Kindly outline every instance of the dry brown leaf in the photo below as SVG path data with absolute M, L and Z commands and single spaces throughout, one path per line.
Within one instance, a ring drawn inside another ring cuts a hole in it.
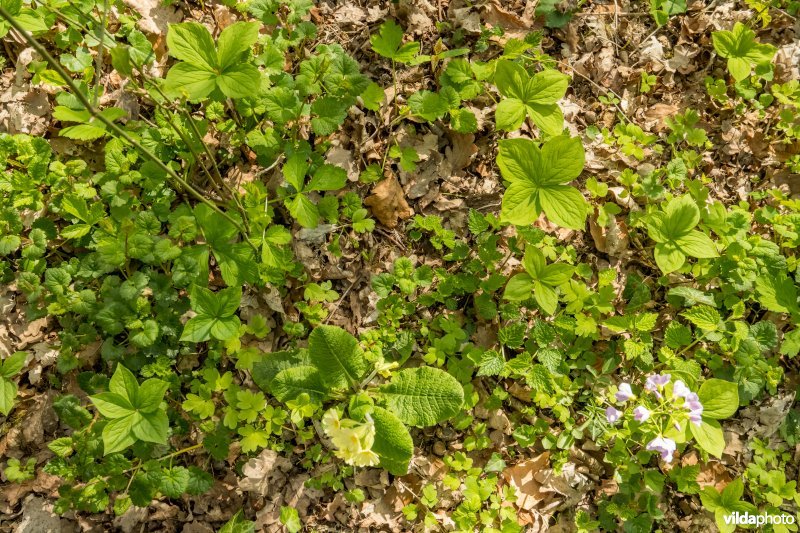
M 450 132 L 451 146 L 446 148 L 446 156 L 451 166 L 453 171 L 458 171 L 467 167 L 470 163 L 474 154 L 478 153 L 478 147 L 474 144 L 475 138 L 475 134 L 463 134 L 456 132 Z
M 161 0 L 124 0 L 125 4 L 141 15 L 142 18 L 137 23 L 140 29 L 146 33 L 160 36 L 166 34 L 168 24 L 180 22 L 183 18 L 181 13 L 173 8 L 163 6 Z
M 273 491 L 277 492 L 281 490 L 286 479 L 283 473 L 291 467 L 291 462 L 272 450 L 266 449 L 261 452 L 259 456 L 249 460 L 242 470 L 243 477 L 238 484 L 240 490 L 248 492 L 254 492 L 263 496 L 267 496 Z
M 598 250 L 611 256 L 616 256 L 628 249 L 629 242 L 628 234 L 626 225 L 615 217 L 608 226 L 602 226 L 597 223 L 596 216 L 591 216 L 589 222 L 590 232 Z
M 364 205 L 370 207 L 373 214 L 382 224 L 389 228 L 397 227 L 398 219 L 406 219 L 412 216 L 414 212 L 408 204 L 406 200 L 402 189 L 398 181 L 394 176 L 390 176 L 379 183 L 374 187 L 370 196 L 365 199 Z
M 524 461 L 505 469 L 502 474 L 507 483 L 513 486 L 517 497 L 516 502 L 516 506 L 520 509 L 530 511 L 538 507 L 541 502 L 548 496 L 541 491 L 541 483 L 536 479 L 535 474 L 541 471 L 549 468 L 549 452 L 545 452 L 534 458 Z

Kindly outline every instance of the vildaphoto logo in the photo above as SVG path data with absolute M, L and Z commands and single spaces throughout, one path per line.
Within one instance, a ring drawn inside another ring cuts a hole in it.
M 788 514 L 780 514 L 770 515 L 765 513 L 759 514 L 752 514 L 747 512 L 741 513 L 737 511 L 723 516 L 725 523 L 729 525 L 755 525 L 759 526 L 768 524 L 773 525 L 779 525 L 794 524 L 796 520 L 795 516 Z

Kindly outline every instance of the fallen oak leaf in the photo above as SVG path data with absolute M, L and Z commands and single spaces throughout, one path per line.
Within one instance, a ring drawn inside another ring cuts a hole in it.
M 364 205 L 370 207 L 373 214 L 382 224 L 389 228 L 393 228 L 397 226 L 398 220 L 403 220 L 412 216 L 414 212 L 408 204 L 403 191 L 395 176 L 391 176 L 378 183 L 373 189 L 371 195 L 364 200 Z

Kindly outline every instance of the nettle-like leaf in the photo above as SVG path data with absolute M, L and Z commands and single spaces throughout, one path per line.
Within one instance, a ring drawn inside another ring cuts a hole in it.
M 395 21 L 390 19 L 383 23 L 379 29 L 379 33 L 371 36 L 370 40 L 373 51 L 395 62 L 404 63 L 410 63 L 418 53 L 420 48 L 420 43 L 416 42 L 411 42 L 403 44 L 403 30 Z
M 434 425 L 450 418 L 459 412 L 464 400 L 464 392 L 460 383 L 449 373 L 433 367 L 420 367 L 400 371 L 394 374 L 389 383 L 380 388 L 381 397 L 386 402 L 386 407 L 404 423 L 411 426 L 424 427 Z
M 138 440 L 160 444 L 165 444 L 168 436 L 169 422 L 166 412 L 160 407 L 169 383 L 152 377 L 140 385 L 133 373 L 119 363 L 109 383 L 109 390 L 89 397 L 100 414 L 109 419 L 102 431 L 105 455 L 124 450 L 133 444 Z
M 750 76 L 752 69 L 758 65 L 767 64 L 771 62 L 777 50 L 773 45 L 761 44 L 755 41 L 755 32 L 740 22 L 736 22 L 732 31 L 721 31 L 713 32 L 712 37 L 714 48 L 720 56 L 727 59 L 727 67 L 732 76 L 737 82 L 745 79 Z
M 495 115 L 497 126 L 500 130 L 510 131 L 518 129 L 527 116 L 547 135 L 559 135 L 563 129 L 563 114 L 556 102 L 564 97 L 569 84 L 569 77 L 555 70 L 548 69 L 531 76 L 521 65 L 507 60 L 499 60 L 496 67 L 494 81 L 501 95 L 505 97 L 497 106 Z
M 657 243 L 655 247 L 655 260 L 662 272 L 666 274 L 681 268 L 685 262 L 687 256 L 699 258 L 713 258 L 719 256 L 713 241 L 704 232 L 694 229 L 700 221 L 700 210 L 690 196 L 686 195 L 669 200 L 664 211 L 659 211 L 652 214 L 647 223 L 648 234 Z
M 241 299 L 241 287 L 230 287 L 215 293 L 208 289 L 194 285 L 191 291 L 190 298 L 192 308 L 197 314 L 186 323 L 181 337 L 181 341 L 202 342 L 212 338 L 224 341 L 235 337 L 238 333 L 240 322 L 239 317 L 235 314 L 239 307 Z
M 501 218 L 506 222 L 521 226 L 533 223 L 543 211 L 551 221 L 561 226 L 574 229 L 584 228 L 588 210 L 588 204 L 579 190 L 566 184 L 578 177 L 584 166 L 585 157 L 583 148 L 579 139 L 566 136 L 558 136 L 546 142 L 540 149 L 534 141 L 526 139 L 508 139 L 500 141 L 497 162 L 503 178 L 510 183 L 502 201 Z
M 167 39 L 167 43 L 170 55 L 182 61 L 171 68 L 166 77 L 166 88 L 168 92 L 176 95 L 185 94 L 190 101 L 199 101 L 218 90 L 225 96 L 232 98 L 240 98 L 257 93 L 260 86 L 261 75 L 256 67 L 244 59 L 250 48 L 257 41 L 260 24 L 256 22 L 238 22 L 229 26 L 222 31 L 216 45 L 206 27 L 196 22 L 170 24 Z
M 544 256 L 540 250 L 532 246 L 527 246 L 522 264 L 526 272 L 517 274 L 511 277 L 506 286 L 503 297 L 507 300 L 514 301 L 521 301 L 529 299 L 532 293 L 535 300 L 545 312 L 551 315 L 555 313 L 558 303 L 558 295 L 556 287 L 568 281 L 574 272 L 574 267 L 563 263 L 547 264 Z

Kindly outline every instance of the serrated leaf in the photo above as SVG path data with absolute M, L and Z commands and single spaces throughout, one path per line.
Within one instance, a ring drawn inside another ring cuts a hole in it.
M 373 50 L 380 55 L 389 59 L 402 63 L 407 63 L 413 60 L 419 51 L 420 44 L 417 42 L 402 43 L 403 37 L 403 30 L 397 23 L 390 19 L 383 23 L 380 28 L 378 34 L 373 34 L 370 38 L 371 45 Z

